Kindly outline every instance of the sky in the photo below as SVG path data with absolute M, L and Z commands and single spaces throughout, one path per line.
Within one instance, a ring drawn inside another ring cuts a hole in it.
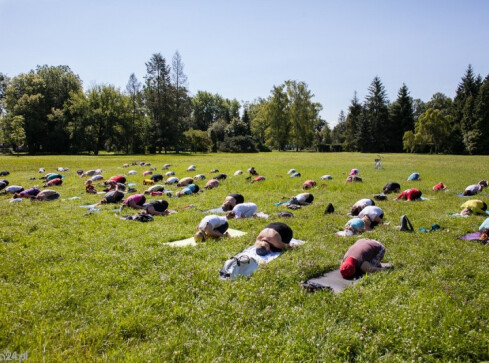
M 49 66 L 68 65 L 82 80 L 85 89 L 101 84 L 110 84 L 124 90 L 132 72 L 143 83 L 147 63 L 153 54 L 160 53 L 170 65 L 176 50 L 181 54 L 191 95 L 206 91 L 243 102 L 269 97 L 273 87 L 290 80 L 305 82 L 314 96 L 313 101 L 323 105 L 321 116 L 332 126 L 336 124 L 341 110 L 346 114 L 355 91 L 360 101 L 364 100 L 374 76 L 380 77 L 390 101 L 395 101 L 399 89 L 406 83 L 412 97 L 427 101 L 438 91 L 453 99 L 458 84 L 470 63 L 476 74 L 487 77 L 489 69 L 489 0 L 414 0 L 406 1 L 384 0 L 305 0 L 299 1 L 277 0 L 206 0 L 137 0 L 0 0 L 0 72 L 12 77 L 45 64 Z

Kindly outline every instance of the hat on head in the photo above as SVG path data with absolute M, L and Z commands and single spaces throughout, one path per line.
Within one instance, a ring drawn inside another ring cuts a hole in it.
M 355 259 L 352 257 L 348 257 L 343 263 L 340 268 L 340 272 L 343 278 L 347 279 L 353 277 L 355 274 L 356 268 Z

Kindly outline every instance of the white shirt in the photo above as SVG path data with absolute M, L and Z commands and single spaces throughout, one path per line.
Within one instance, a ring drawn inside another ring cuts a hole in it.
M 5 189 L 6 193 L 10 193 L 14 194 L 19 192 L 23 190 L 23 188 L 22 186 L 12 185 L 13 186 L 9 186 Z
M 464 190 L 469 191 L 474 194 L 479 192 L 480 190 L 480 189 L 479 185 L 470 185 Z
M 224 225 L 227 221 L 226 217 L 215 215 L 208 215 L 202 219 L 198 227 L 201 230 L 205 230 L 207 224 L 211 224 L 213 230 L 220 226 Z
M 368 199 L 362 199 L 358 201 L 353 205 L 353 207 L 360 206 L 371 206 L 372 204 L 372 200 Z
M 237 204 L 232 210 L 237 218 L 245 218 L 252 217 L 257 211 L 257 205 L 253 203 L 240 203 L 242 204 Z
M 171 184 L 178 183 L 179 179 L 176 177 L 171 177 L 167 179 L 166 182 L 167 184 Z
M 304 203 L 305 203 L 307 198 L 309 195 L 309 193 L 300 193 L 302 194 L 298 194 L 295 198 L 299 201 L 297 202 Z
M 383 213 L 382 209 L 376 206 L 367 206 L 360 212 L 358 217 L 361 218 L 366 215 L 370 218 L 370 220 L 374 221 L 376 217 L 380 217 Z

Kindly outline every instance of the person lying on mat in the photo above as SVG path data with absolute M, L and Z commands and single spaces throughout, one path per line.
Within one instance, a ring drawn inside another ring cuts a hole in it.
M 356 217 L 349 220 L 345 225 L 345 231 L 350 231 L 354 234 L 359 234 L 363 232 L 368 228 L 370 227 L 370 219 L 366 216 L 362 218 L 360 218 Z
M 462 210 L 460 214 L 460 215 L 465 216 L 467 216 L 473 214 L 486 214 L 487 207 L 486 203 L 480 200 L 469 200 L 467 201 L 461 205 Z
M 446 190 L 446 186 L 441 182 L 432 187 L 433 191 L 437 191 Z
M 226 217 L 215 215 L 208 215 L 202 219 L 197 227 L 195 236 L 194 234 L 194 239 L 197 243 L 203 241 L 208 238 L 214 238 L 227 236 L 227 230 L 229 226 Z
M 352 208 L 350 214 L 353 216 L 358 216 L 358 215 L 365 207 L 370 206 L 375 206 L 375 202 L 371 199 L 362 199 L 358 201 L 352 206 Z
M 400 192 L 401 187 L 399 183 L 393 182 L 389 182 L 384 186 L 383 191 L 384 194 L 389 194 L 393 192 L 398 193 Z
M 290 244 L 293 236 L 293 232 L 291 228 L 287 225 L 283 223 L 279 222 L 275 222 L 270 224 L 261 231 L 257 237 L 255 243 L 256 253 L 262 257 L 270 252 L 277 252 L 282 251 L 291 247 Z
M 420 176 L 419 173 L 415 172 L 413 173 L 409 176 L 407 180 L 410 181 L 416 181 L 420 180 Z
M 40 193 L 40 189 L 34 187 L 22 191 L 13 195 L 13 199 L 20 198 L 30 198 L 35 199 L 38 194 Z
M 246 218 L 253 217 L 256 213 L 258 209 L 256 204 L 252 203 L 241 203 L 237 205 L 232 209 L 233 210 L 227 212 L 226 217 L 227 219 L 240 218 Z
M 151 194 L 157 192 L 161 192 L 161 193 L 165 192 L 165 188 L 164 185 L 160 184 L 156 184 L 150 187 L 142 193 L 146 194 Z
M 307 180 L 303 183 L 302 188 L 302 189 L 307 190 L 307 189 L 311 189 L 312 187 L 316 186 L 316 182 L 313 180 Z
M 177 187 L 184 187 L 194 183 L 194 179 L 190 177 L 185 177 L 181 179 L 180 179 L 177 184 Z
M 169 205 L 168 201 L 162 200 L 155 200 L 143 205 L 144 206 L 144 210 L 147 214 L 156 215 L 165 215 L 169 214 L 167 209 Z
M 219 183 L 220 182 L 216 179 L 211 179 L 208 181 L 207 182 L 205 186 L 205 189 L 212 189 L 218 187 Z
M 58 199 L 60 196 L 60 195 L 57 191 L 46 189 L 40 192 L 33 198 L 34 200 L 45 201 L 50 201 Z
M 116 189 L 115 190 L 111 190 L 105 194 L 103 199 L 95 205 L 98 206 L 102 204 L 119 203 L 124 197 L 124 193 L 121 191 L 116 187 Z
M 232 210 L 235 206 L 239 204 L 244 203 L 244 198 L 241 194 L 235 193 L 228 195 L 225 199 L 221 207 L 223 211 L 228 211 Z
M 346 183 L 361 182 L 363 181 L 362 178 L 357 175 L 349 175 L 346 179 Z
M 479 192 L 483 190 L 483 188 L 487 187 L 487 181 L 483 180 L 478 183 L 479 184 L 471 185 L 467 186 L 463 193 L 464 196 L 470 196 L 475 195 Z
M 187 186 L 180 191 L 179 190 L 176 194 L 177 197 L 182 197 L 182 196 L 194 194 L 198 193 L 200 189 L 198 185 L 194 184 L 191 184 Z
M 379 271 L 383 269 L 381 262 L 385 252 L 385 247 L 380 242 L 369 239 L 358 239 L 348 250 L 344 256 L 342 264 L 340 268 L 340 272 L 343 278 L 348 279 L 352 278 L 362 273 Z
M 413 188 L 409 189 L 408 189 L 401 193 L 396 197 L 396 200 L 402 199 L 404 200 L 411 201 L 420 199 L 422 195 L 422 193 L 419 189 Z
M 142 194 L 134 194 L 125 199 L 121 207 L 121 210 L 126 207 L 129 207 L 137 209 L 144 209 L 144 204 L 146 201 L 146 197 Z
M 293 196 L 289 202 L 290 204 L 301 205 L 308 205 L 312 203 L 314 199 L 314 196 L 310 193 L 300 193 L 294 197 Z
M 366 229 L 372 228 L 383 222 L 384 213 L 382 209 L 376 206 L 367 206 L 359 213 L 358 217 L 362 219 L 366 224 Z M 364 217 L 368 217 L 369 218 L 364 218 Z

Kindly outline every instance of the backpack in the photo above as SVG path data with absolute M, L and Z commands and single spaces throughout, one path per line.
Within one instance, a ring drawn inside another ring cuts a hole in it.
M 324 212 L 324 214 L 329 214 L 334 213 L 335 210 L 333 205 L 331 204 L 333 203 L 329 203 L 327 206 L 327 207 Z
M 244 276 L 250 275 L 258 268 L 258 264 L 255 259 L 246 255 L 238 255 L 229 259 L 225 262 L 223 267 L 219 273 L 220 279 L 225 280 L 235 280 L 239 275 Z
M 414 232 L 414 229 L 411 223 L 406 215 L 402 215 L 404 216 L 401 216 L 401 226 L 400 231 Z

